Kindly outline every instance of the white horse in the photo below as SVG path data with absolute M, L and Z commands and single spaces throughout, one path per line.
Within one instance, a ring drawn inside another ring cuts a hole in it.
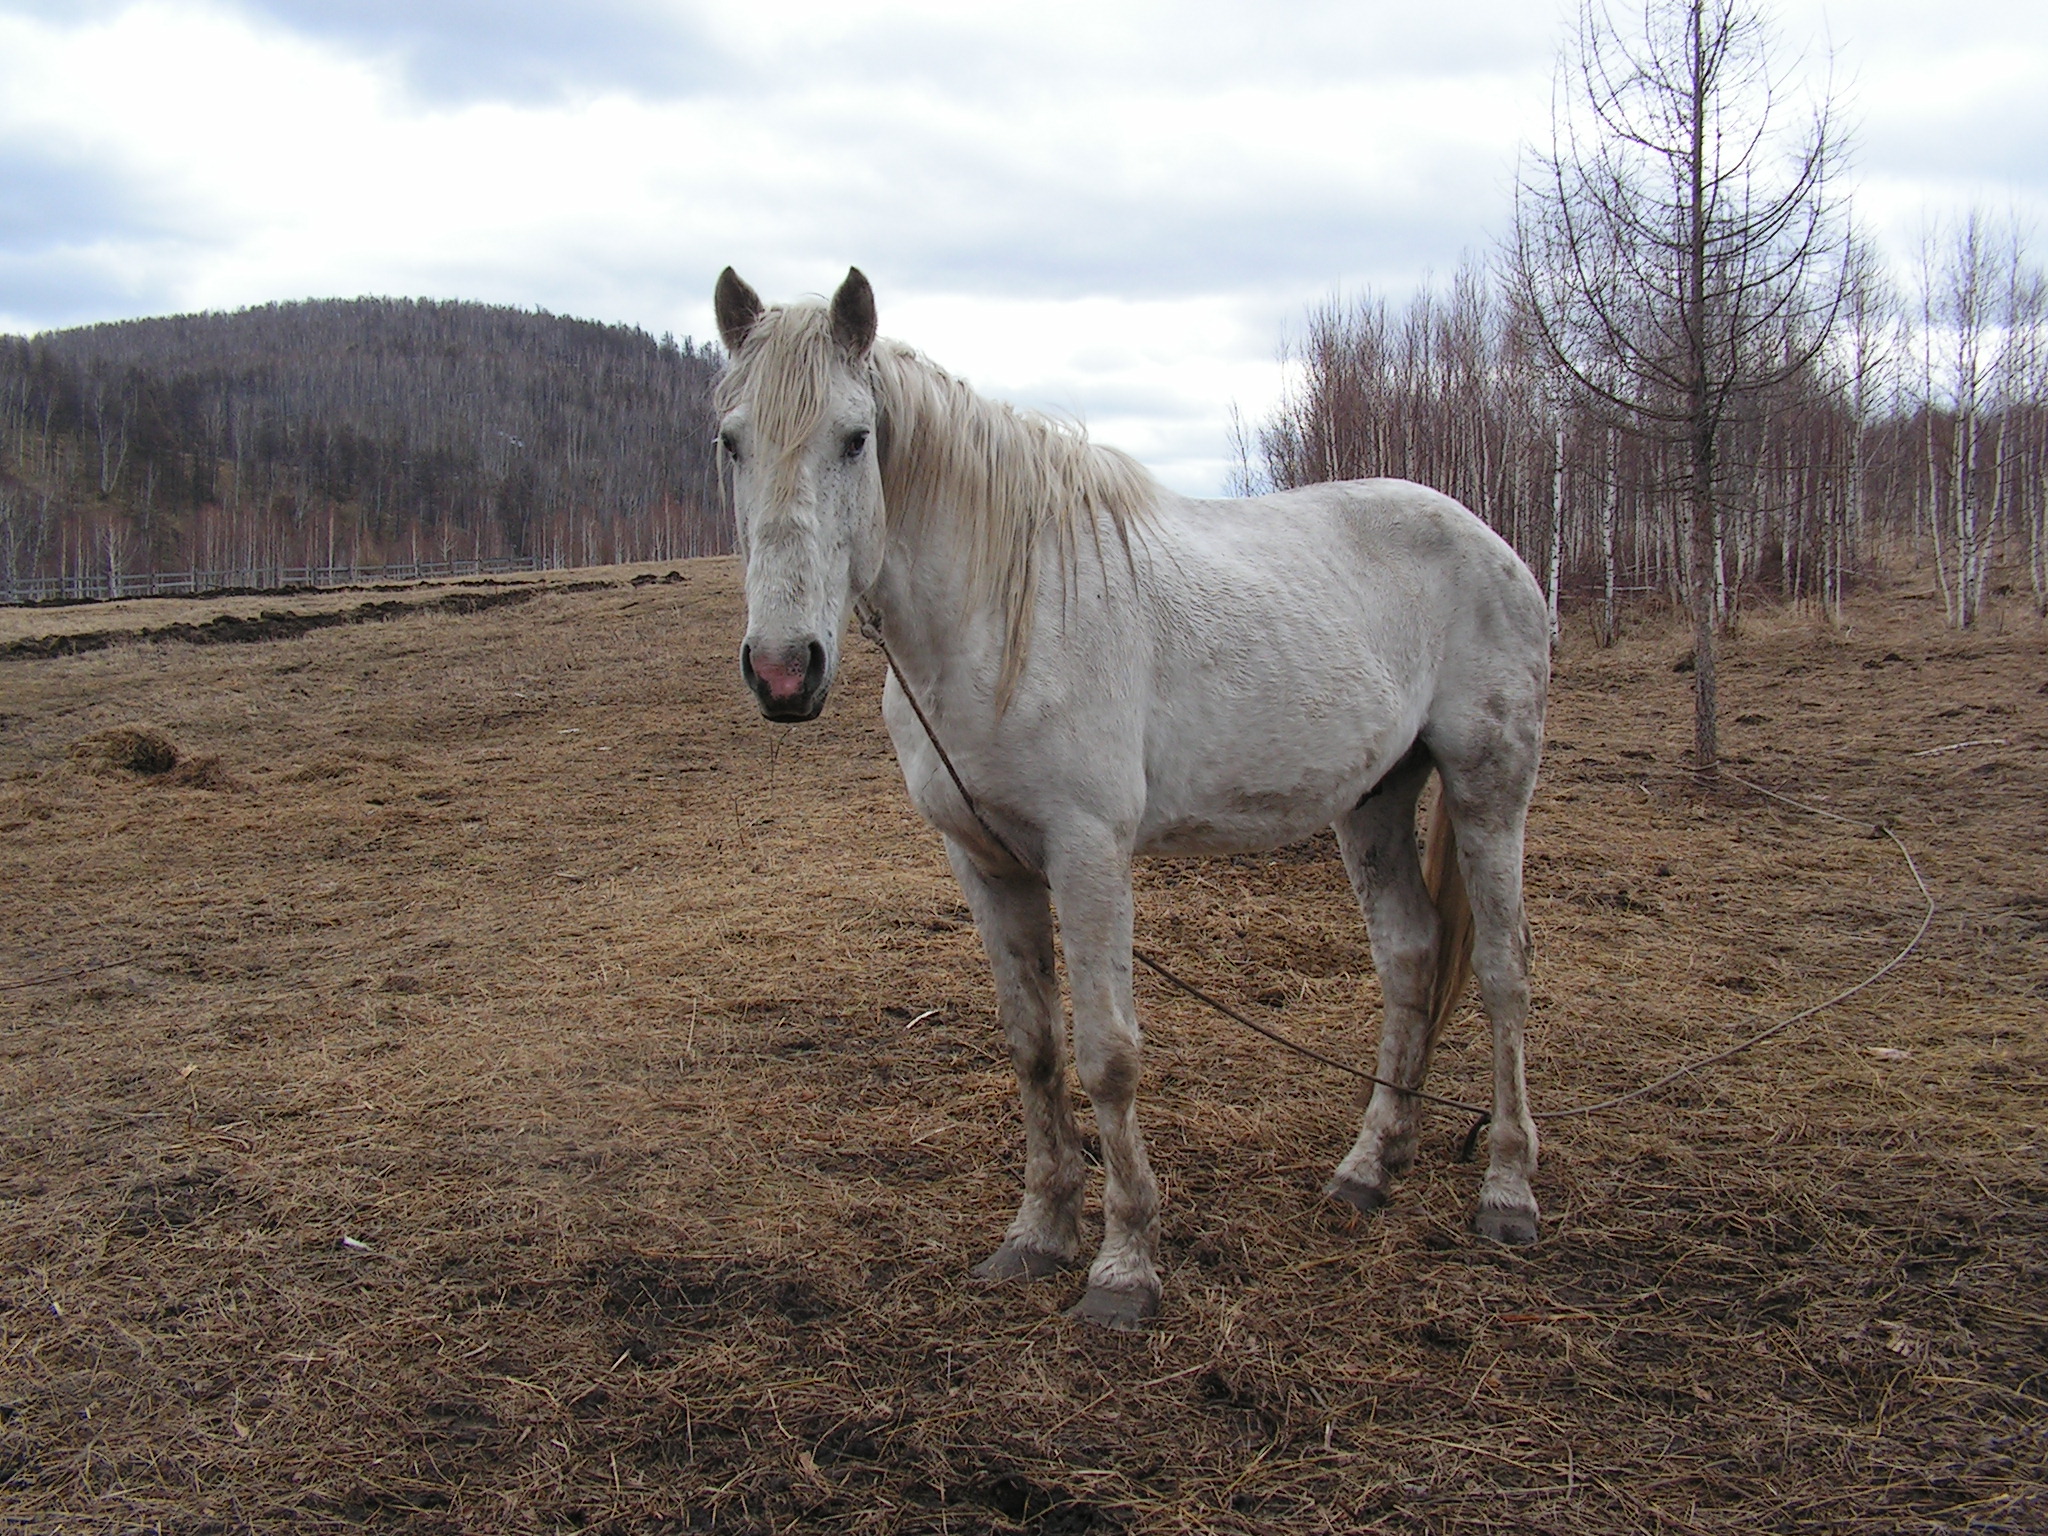
M 1131 459 L 1049 419 L 986 400 L 903 344 L 877 340 L 874 292 L 856 268 L 827 303 L 768 306 L 728 267 L 715 289 L 716 320 L 732 361 L 718 391 L 719 440 L 729 461 L 748 608 L 740 671 L 769 720 L 809 721 L 823 709 L 855 607 L 879 624 L 893 663 L 882 706 L 912 802 L 942 836 L 992 967 L 1000 1019 L 1019 1081 L 1026 1138 L 1025 1193 L 1005 1239 L 973 1273 L 989 1280 L 1047 1277 L 1077 1260 L 1085 1164 L 1066 1084 L 1053 912 L 1067 963 L 1077 1072 L 1093 1104 L 1106 1172 L 1103 1239 L 1074 1317 L 1130 1329 L 1157 1313 L 1159 1196 L 1134 1111 L 1141 1040 L 1132 998 L 1133 854 L 1225 854 L 1280 846 L 1332 825 L 1365 917 L 1386 1004 L 1377 1075 L 1416 1089 L 1469 965 L 1492 1023 L 1495 1110 L 1474 1229 L 1504 1243 L 1536 1239 L 1536 1134 L 1526 1102 L 1523 1049 L 1529 948 L 1521 882 L 1526 813 L 1538 769 L 1549 664 L 1547 607 L 1530 573 L 1506 543 L 1453 500 L 1409 482 L 1369 479 L 1241 500 L 1198 501 L 1170 493 Z M 1413 1095 L 1379 1086 L 1327 1194 L 1370 1213 L 1414 1156 L 1422 1109 Z M 1443 782 L 1436 848 L 1454 872 L 1433 897 L 1417 856 L 1416 804 L 1432 767 Z M 966 803 L 904 692 L 907 684 L 976 804 Z

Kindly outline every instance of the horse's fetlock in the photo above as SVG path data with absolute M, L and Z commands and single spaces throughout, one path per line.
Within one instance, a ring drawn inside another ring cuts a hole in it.
M 1047 1165 L 1035 1185 L 1047 1202 L 1063 1208 L 1077 1207 L 1086 1182 L 1087 1164 L 1077 1151 L 1069 1151 Z
M 1488 1127 L 1489 1166 L 1499 1171 L 1499 1177 L 1523 1180 L 1535 1171 L 1538 1151 L 1538 1136 L 1533 1123 L 1525 1122 L 1519 1125 L 1511 1121 L 1493 1120 Z
M 1155 1245 L 1160 1222 L 1160 1204 L 1156 1187 L 1141 1187 L 1106 1196 L 1104 1205 L 1105 1225 L 1109 1231 L 1149 1253 Z

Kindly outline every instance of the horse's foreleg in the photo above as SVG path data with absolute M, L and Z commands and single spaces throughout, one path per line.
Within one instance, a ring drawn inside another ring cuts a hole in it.
M 1425 887 L 1415 843 L 1415 806 L 1429 766 L 1420 759 L 1334 825 L 1366 924 L 1385 1008 L 1375 1075 L 1387 1082 L 1419 1088 L 1424 1082 L 1433 1045 L 1430 1027 L 1430 993 L 1441 924 Z M 1412 1164 L 1423 1116 L 1421 1101 L 1385 1086 L 1374 1086 L 1354 1145 L 1338 1166 L 1325 1194 L 1369 1214 L 1386 1202 L 1390 1180 Z
M 1026 1143 L 1025 1194 L 1001 1246 L 972 1271 L 978 1279 L 1045 1278 L 1072 1263 L 1079 1251 L 1078 1216 L 1086 1169 L 1064 1075 L 1062 1034 L 1050 904 L 1046 887 L 1034 880 L 1008 880 L 987 876 L 949 839 L 949 855 L 989 959 L 998 1000 L 998 1012 L 1018 1080 Z
M 1140 1036 L 1132 995 L 1132 899 L 1128 850 L 1104 847 L 1054 859 L 1053 880 L 1073 1006 L 1076 1065 L 1091 1099 L 1105 1167 L 1103 1244 L 1090 1270 L 1088 1291 L 1069 1315 L 1118 1330 L 1137 1328 L 1157 1312 L 1162 1289 L 1155 1262 L 1160 1202 L 1134 1108 L 1141 1063 Z

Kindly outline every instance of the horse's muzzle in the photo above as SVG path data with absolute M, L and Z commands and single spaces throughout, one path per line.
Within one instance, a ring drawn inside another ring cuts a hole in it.
M 824 646 L 814 639 L 807 644 L 756 648 L 751 643 L 742 646 L 740 661 L 743 678 L 756 697 L 763 715 L 771 721 L 793 723 L 814 720 L 822 711 L 830 689 Z

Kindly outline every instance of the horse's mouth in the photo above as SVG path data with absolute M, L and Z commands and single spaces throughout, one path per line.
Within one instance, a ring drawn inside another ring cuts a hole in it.
M 775 723 L 802 723 L 814 720 L 822 713 L 827 697 L 826 691 L 821 691 L 811 698 L 799 697 L 777 700 L 759 699 L 760 709 L 764 718 Z

